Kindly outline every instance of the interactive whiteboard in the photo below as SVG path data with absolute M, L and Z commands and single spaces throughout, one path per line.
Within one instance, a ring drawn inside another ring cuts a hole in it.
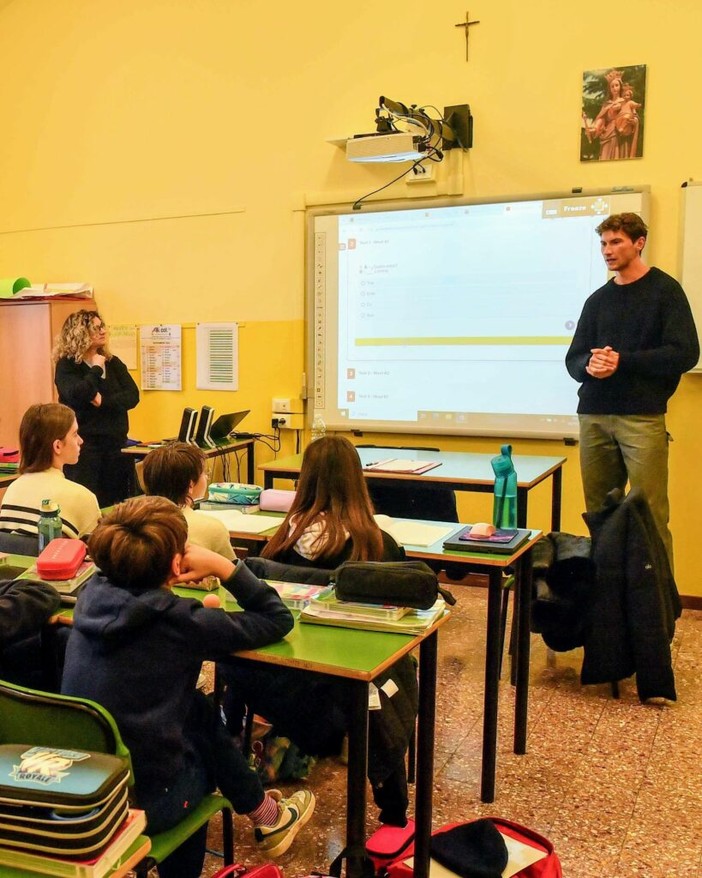
M 373 432 L 523 436 L 561 438 L 577 436 L 577 384 L 567 374 L 563 361 L 586 297 L 608 280 L 595 227 L 609 214 L 630 210 L 647 216 L 647 192 L 630 190 L 483 202 L 374 205 L 362 210 L 310 211 L 308 231 L 308 395 L 329 428 Z

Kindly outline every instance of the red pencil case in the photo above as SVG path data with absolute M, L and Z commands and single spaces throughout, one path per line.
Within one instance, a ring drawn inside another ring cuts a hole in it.
M 54 538 L 46 547 L 37 558 L 37 572 L 40 577 L 50 580 L 68 580 L 75 576 L 85 558 L 87 550 L 86 545 L 81 540 L 68 538 Z
M 19 449 L 11 446 L 0 446 L 0 462 L 14 463 L 19 462 Z

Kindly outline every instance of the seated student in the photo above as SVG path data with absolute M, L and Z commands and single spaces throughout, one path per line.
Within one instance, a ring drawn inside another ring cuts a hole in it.
M 167 497 L 181 508 L 187 522 L 189 542 L 208 548 L 231 560 L 235 558 L 227 530 L 223 523 L 212 516 L 194 509 L 193 504 L 207 495 L 206 459 L 204 453 L 196 446 L 181 442 L 172 442 L 149 453 L 144 460 L 142 474 L 146 494 Z
M 373 517 L 373 510 L 358 453 L 346 437 L 326 436 L 311 443 L 304 452 L 296 495 L 284 522 L 262 551 L 261 556 L 294 565 L 315 566 L 333 569 L 346 560 L 396 561 L 405 559 L 404 550 L 386 533 L 379 528 Z
M 310 791 L 299 791 L 284 799 L 278 790 L 267 794 L 226 731 L 214 706 L 195 686 L 202 661 L 220 659 L 233 651 L 258 647 L 280 640 L 293 626 L 293 618 L 276 593 L 244 567 L 202 547 L 186 543 L 187 527 L 183 514 L 171 501 L 156 496 L 126 500 L 101 521 L 89 541 L 90 552 L 101 572 L 89 580 L 78 599 L 66 654 L 62 692 L 96 700 L 111 712 L 132 755 L 137 806 L 146 810 L 149 830 L 159 832 L 178 824 L 215 786 L 229 799 L 238 813 L 246 813 L 254 822 L 257 845 L 265 856 L 278 857 L 312 815 L 316 801 Z M 171 586 L 197 580 L 209 575 L 217 575 L 245 612 L 229 612 L 174 595 Z M 205 828 L 159 866 L 161 878 L 193 878 L 200 875 L 205 851 Z
M 56 403 L 32 405 L 24 414 L 20 427 L 20 475 L 7 489 L 0 505 L 0 531 L 33 536 L 38 536 L 38 524 L 42 500 L 49 499 L 57 503 L 60 509 L 63 537 L 80 538 L 91 533 L 101 516 L 96 496 L 85 487 L 65 478 L 62 467 L 67 464 L 75 464 L 79 457 L 82 443 L 74 413 L 69 407 Z
M 0 581 L 0 679 L 34 688 L 46 688 L 51 684 L 45 678 L 42 662 L 42 652 L 39 634 L 42 627 L 59 608 L 60 597 L 57 591 L 47 583 L 22 580 Z M 5 576 L 0 566 L 0 580 Z
M 261 556 L 288 565 L 333 569 L 345 560 L 391 561 L 405 559 L 404 550 L 376 525 L 358 454 L 347 438 L 327 435 L 311 443 L 304 453 L 296 497 L 283 525 L 265 547 Z M 240 730 L 242 703 L 268 719 L 278 734 L 289 738 L 309 755 L 328 755 L 337 750 L 348 726 L 351 707 L 350 689 L 337 678 L 316 676 L 298 670 L 260 668 L 245 677 L 241 670 L 225 662 L 217 665 L 222 678 L 232 685 L 223 702 L 228 726 L 234 734 Z M 383 709 L 370 711 L 369 742 L 369 776 L 382 823 L 405 827 L 408 801 L 405 755 L 417 712 L 417 687 L 415 667 L 409 658 L 398 662 L 388 674 L 398 688 L 394 696 L 383 700 Z M 387 678 L 383 676 L 375 684 L 381 687 Z

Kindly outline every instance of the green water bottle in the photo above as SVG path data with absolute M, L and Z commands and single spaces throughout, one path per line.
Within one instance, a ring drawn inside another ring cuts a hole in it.
M 38 548 L 40 553 L 54 538 L 62 537 L 62 521 L 60 517 L 60 509 L 57 503 L 49 499 L 46 499 L 41 501 L 40 514 L 38 525 Z
M 500 454 L 492 459 L 491 463 L 495 476 L 493 514 L 493 524 L 498 528 L 517 528 L 517 476 L 512 459 L 512 445 L 503 445 L 500 450 Z

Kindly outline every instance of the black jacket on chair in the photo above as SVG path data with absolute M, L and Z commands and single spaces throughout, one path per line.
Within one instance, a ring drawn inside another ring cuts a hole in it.
M 585 654 L 581 674 L 583 684 L 610 682 L 636 674 L 638 696 L 643 701 L 654 696 L 676 700 L 670 645 L 682 607 L 665 549 L 644 496 L 639 489 L 634 489 L 623 499 L 620 491 L 611 492 L 603 511 L 585 516 L 593 541 L 592 559 L 596 567 L 596 585 L 589 611 L 589 622 L 584 642 Z

